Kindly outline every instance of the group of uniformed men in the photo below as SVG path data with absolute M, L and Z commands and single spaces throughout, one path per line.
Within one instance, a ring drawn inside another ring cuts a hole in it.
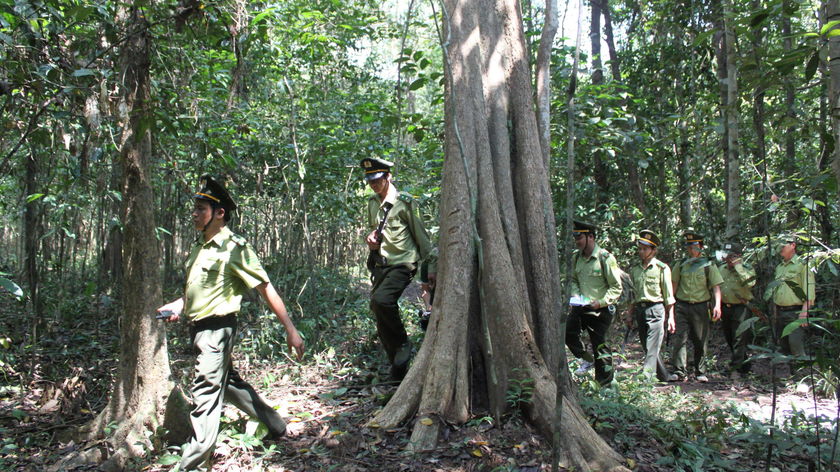
M 218 434 L 223 398 L 267 425 L 269 438 L 278 438 L 286 434 L 286 423 L 234 369 L 231 357 L 237 329 L 237 315 L 244 292 L 256 288 L 286 329 L 289 348 L 302 358 L 304 344 L 255 252 L 246 240 L 226 227 L 237 207 L 225 187 L 205 174 L 194 197 L 193 224 L 199 233 L 186 265 L 188 276 L 184 296 L 157 309 L 169 323 L 183 316 L 188 320 L 194 349 L 198 355 L 192 390 L 194 404 L 190 417 L 195 434 L 182 452 L 181 471 L 209 469 L 211 453 Z M 654 232 L 642 230 L 637 241 L 640 262 L 630 271 L 636 294 L 625 316 L 628 324 L 636 319 L 645 354 L 644 371 L 663 381 L 683 380 L 687 377 L 685 343 L 689 335 L 694 345 L 694 365 L 697 381 L 707 381 L 703 360 L 709 333 L 710 319 L 723 319 L 725 336 L 733 352 L 733 376 L 750 370 L 746 353 L 749 331 L 738 334 L 738 326 L 749 316 L 745 305 L 752 297 L 750 291 L 756 273 L 741 261 L 741 246 L 729 243 L 726 264 L 718 268 L 702 255 L 703 238 L 693 230 L 684 233 L 688 256 L 672 275 L 668 266 L 655 258 L 660 239 Z M 365 239 L 372 253 L 368 265 L 372 273 L 371 310 L 375 316 L 378 335 L 391 363 L 391 377 L 399 381 L 406 375 L 413 349 L 399 314 L 398 299 L 424 263 L 423 290 L 433 290 L 436 279 L 436 255 L 412 195 L 398 191 L 391 180 L 391 161 L 367 157 L 360 162 L 367 183 L 373 191 L 366 208 L 370 232 Z M 566 343 L 575 356 L 584 360 L 579 373 L 595 365 L 597 381 L 606 386 L 613 382 L 612 355 L 605 336 L 616 313 L 615 302 L 622 293 L 621 276 L 615 258 L 596 244 L 596 226 L 575 221 L 574 236 L 577 251 L 571 280 L 574 304 L 568 323 Z M 780 284 L 773 289 L 779 329 L 796 318 L 805 318 L 814 298 L 814 276 L 795 253 L 796 243 L 791 237 L 779 251 L 784 260 L 776 269 L 776 278 L 793 284 Z M 675 373 L 669 374 L 659 355 L 667 319 L 667 329 L 675 335 L 673 358 Z M 785 353 L 803 354 L 801 328 L 781 340 Z M 594 354 L 588 353 L 579 337 L 583 329 L 589 332 Z M 791 286 L 797 285 L 807 291 L 807 300 L 801 300 Z
M 188 277 L 183 297 L 158 308 L 160 318 L 174 323 L 184 316 L 190 324 L 191 342 L 197 355 L 195 373 L 191 391 L 194 402 L 190 418 L 195 433 L 182 450 L 181 471 L 210 470 L 212 451 L 218 436 L 223 400 L 229 401 L 267 427 L 267 440 L 276 439 L 286 435 L 286 423 L 276 410 L 267 404 L 233 367 L 231 355 L 235 343 L 241 299 L 247 290 L 256 289 L 287 330 L 287 344 L 300 360 L 305 344 L 290 319 L 282 300 L 272 285 L 255 252 L 243 237 L 233 233 L 227 226 L 237 207 L 224 186 L 208 175 L 203 175 L 194 197 L 193 224 L 199 232 L 186 265 Z M 366 181 L 374 193 L 368 203 L 367 216 L 372 232 L 365 238 L 371 250 L 370 264 L 373 285 L 370 306 L 375 317 L 379 336 L 391 364 L 391 377 L 399 381 L 405 376 L 413 349 L 399 314 L 398 299 L 423 262 L 425 271 L 421 274 L 424 290 L 433 291 L 436 278 L 436 257 L 415 201 L 410 194 L 398 191 L 391 180 L 390 168 L 394 165 L 382 159 L 366 158 L 360 162 Z
M 751 287 L 755 285 L 756 271 L 742 261 L 742 246 L 734 241 L 725 245 L 725 261 L 718 266 L 704 255 L 703 236 L 688 228 L 683 234 L 687 258 L 679 261 L 674 270 L 655 257 L 662 240 L 651 230 L 641 230 L 636 241 L 639 259 L 628 274 L 634 290 L 624 317 L 628 328 L 637 323 L 641 346 L 645 354 L 643 371 L 647 377 L 655 376 L 660 381 L 684 381 L 688 378 L 686 341 L 690 338 L 694 347 L 694 378 L 700 382 L 708 382 L 705 360 L 711 322 L 721 320 L 724 336 L 731 351 L 730 378 L 734 380 L 751 371 L 747 351 L 752 330 L 739 328 L 750 316 Z M 597 226 L 575 220 L 573 231 L 577 249 L 573 262 L 571 311 L 567 326 L 566 344 L 574 356 L 582 360 L 575 374 L 582 374 L 595 366 L 595 379 L 603 386 L 609 386 L 613 380 L 612 355 L 606 336 L 616 311 L 616 303 L 622 292 L 621 273 L 614 256 L 595 243 Z M 774 284 L 770 285 L 768 296 L 772 296 L 776 332 L 781 336 L 785 326 L 799 319 L 804 324 L 815 298 L 815 275 L 797 254 L 795 236 L 785 235 L 775 247 L 783 261 L 776 267 Z M 781 337 L 780 344 L 783 354 L 803 356 L 803 328 L 799 327 L 787 336 Z M 666 330 L 673 334 L 672 360 L 673 373 L 669 372 L 659 355 Z M 583 328 L 589 333 L 594 353 L 586 352 L 580 337 Z

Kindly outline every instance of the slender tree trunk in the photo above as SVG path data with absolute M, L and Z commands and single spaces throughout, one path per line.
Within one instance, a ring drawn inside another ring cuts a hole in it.
M 828 82 L 829 109 L 831 124 L 831 131 L 834 138 L 833 165 L 832 165 L 835 177 L 840 183 L 840 60 L 831 60 L 828 65 L 829 83 Z M 840 21 L 840 1 L 836 0 L 825 0 L 826 22 Z M 828 39 L 829 58 L 833 58 L 840 59 L 840 36 L 835 36 Z M 831 30 L 836 30 L 839 26 L 835 25 Z M 840 189 L 838 193 L 840 196 Z
M 504 398 L 511 380 L 530 382 L 534 393 L 525 414 L 543 432 L 552 433 L 557 386 L 544 358 L 558 356 L 561 369 L 568 369 L 562 352 L 544 352 L 535 332 L 542 326 L 554 324 L 551 332 L 542 334 L 551 341 L 545 349 L 558 349 L 560 314 L 562 310 L 553 208 L 548 190 L 548 173 L 540 146 L 524 33 L 518 3 L 513 0 L 446 0 L 442 31 L 446 69 L 446 134 L 441 209 L 440 254 L 436 308 L 417 359 L 392 400 L 372 421 L 382 427 L 391 427 L 415 416 L 433 421 L 416 421 L 409 448 L 422 451 L 436 446 L 443 421 L 461 423 L 470 417 L 470 399 L 485 402 L 496 417 L 509 408 Z M 620 459 L 593 431 L 579 410 L 574 385 L 565 379 L 559 389 L 563 395 L 562 460 L 578 470 L 622 470 Z
M 763 167 L 767 157 L 766 148 L 765 115 L 765 87 L 760 86 L 754 91 L 753 100 L 753 124 L 755 135 L 754 163 L 762 163 Z M 762 27 L 752 29 L 753 39 L 753 56 L 756 64 L 759 64 L 759 72 L 762 58 L 759 51 L 761 49 L 763 40 Z M 760 229 L 756 234 L 763 234 L 766 230 L 762 210 L 756 213 L 755 226 Z M 761 7 L 760 0 L 753 0 L 752 6 L 755 11 Z
M 591 1 L 590 46 L 591 52 L 592 75 L 591 80 L 593 86 L 602 86 L 604 82 L 603 65 L 601 51 L 601 18 L 602 14 L 601 3 L 597 1 Z M 600 151 L 594 151 L 592 154 L 592 161 L 591 165 L 598 191 L 595 197 L 594 201 L 596 208 L 607 202 L 609 198 L 610 186 L 605 164 L 603 161 L 604 154 Z M 600 148 L 600 142 L 594 137 L 593 144 L 594 148 Z
M 631 196 L 636 207 L 645 218 L 648 214 L 648 210 L 644 199 L 644 194 L 638 170 L 634 142 L 631 140 L 626 143 L 627 154 L 625 155 L 626 161 L 625 167 L 628 172 L 628 182 L 630 186 Z M 621 88 L 622 80 L 620 68 L 620 62 L 615 45 L 611 13 L 611 8 L 609 0 L 602 0 L 600 6 L 604 17 L 605 25 L 605 33 L 610 61 L 611 72 L 613 77 L 613 81 L 616 85 L 616 96 L 618 96 Z M 620 98 L 617 102 L 616 106 L 621 109 L 626 108 L 626 99 Z M 625 132 L 630 132 L 633 126 L 624 121 L 621 126 Z
M 40 239 L 39 230 L 39 218 L 40 198 L 27 202 L 24 218 L 25 222 L 24 228 L 25 252 L 24 277 L 28 285 L 30 301 L 33 315 L 31 332 L 33 337 L 30 342 L 37 345 L 37 329 L 41 324 L 43 315 L 40 302 L 40 287 L 38 263 Z M 27 197 L 38 193 L 37 185 L 38 165 L 36 153 L 32 152 L 26 158 L 26 174 L 25 185 Z
M 832 156 L 826 138 L 829 132 L 828 113 L 828 85 L 829 81 L 826 61 L 820 56 L 819 70 L 822 77 L 820 88 L 821 92 L 820 97 L 819 120 L 821 132 L 820 135 L 820 152 L 817 161 L 817 165 L 820 175 L 829 173 L 828 169 Z M 815 189 L 815 198 L 827 204 L 817 206 L 818 217 L 822 238 L 825 242 L 830 242 L 834 231 L 831 219 L 831 205 L 828 204 L 829 198 L 828 192 L 823 184 Z M 820 14 L 820 30 L 827 22 L 827 11 L 825 6 L 821 6 L 819 10 Z
M 536 67 L 537 113 L 538 131 L 545 168 L 550 169 L 550 105 L 551 75 L 550 62 L 554 39 L 559 26 L 557 6 L 557 0 L 546 0 L 545 9 L 545 24 L 542 31 L 535 67 Z
M 151 98 L 150 61 L 151 41 L 144 9 L 140 5 L 120 4 L 116 17 L 127 37 L 120 49 L 121 102 L 127 112 L 122 118 L 123 132 L 120 140 L 122 169 L 122 202 L 120 214 L 123 230 L 123 265 L 124 281 L 121 292 L 123 303 L 119 364 L 110 401 L 104 410 L 80 432 L 89 439 L 107 439 L 113 449 L 95 447 L 79 455 L 74 460 L 101 463 L 104 470 L 124 470 L 130 457 L 144 455 L 146 450 L 155 447 L 150 440 L 164 422 L 163 413 L 166 409 L 170 385 L 170 370 L 164 325 L 153 317 L 155 310 L 161 303 L 158 245 L 156 239 L 152 187 L 151 130 L 145 124 L 153 115 Z M 110 433 L 106 427 L 115 421 L 119 426 Z M 189 422 L 184 415 L 180 422 Z
M 724 21 L 726 26 L 725 39 L 727 62 L 727 107 L 725 108 L 726 126 L 728 132 L 727 161 L 727 194 L 726 227 L 724 236 L 727 240 L 733 238 L 740 233 L 741 227 L 740 182 L 740 152 L 738 123 L 739 117 L 738 83 L 736 59 L 735 36 L 733 21 L 733 16 L 731 0 L 724 0 Z

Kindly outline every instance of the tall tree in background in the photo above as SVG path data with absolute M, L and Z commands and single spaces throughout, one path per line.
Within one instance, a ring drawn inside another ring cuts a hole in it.
M 460 423 L 469 419 L 470 405 L 486 404 L 498 420 L 507 409 L 506 394 L 512 382 L 526 382 L 534 386 L 531 402 L 523 407 L 531 421 L 545 433 L 551 432 L 556 393 L 564 395 L 562 423 L 562 461 L 579 470 L 621 470 L 620 457 L 592 430 L 578 405 L 575 386 L 569 380 L 558 386 L 550 366 L 568 369 L 562 344 L 558 343 L 560 311 L 564 308 L 560 287 L 555 222 L 548 182 L 549 169 L 543 159 L 537 131 L 534 101 L 519 3 L 514 0 L 444 1 L 442 41 L 446 45 L 446 143 L 442 186 L 439 281 L 434 314 L 421 349 L 411 371 L 385 409 L 372 420 L 382 427 L 393 427 L 416 413 L 423 419 L 415 423 L 410 446 L 414 451 L 435 448 L 443 421 Z
M 114 450 L 111 455 L 99 448 L 89 450 L 82 458 L 92 462 L 105 462 L 105 470 L 123 470 L 128 457 L 143 454 L 148 446 L 149 432 L 157 434 L 157 428 L 163 424 L 169 390 L 170 371 L 165 328 L 153 316 L 161 301 L 158 245 L 156 237 L 152 185 L 152 159 L 151 132 L 153 120 L 150 69 L 151 36 L 148 30 L 149 25 L 140 2 L 132 4 L 120 3 L 116 19 L 126 37 L 119 50 L 120 103 L 122 131 L 120 146 L 122 177 L 122 202 L 120 214 L 123 229 L 122 246 L 123 275 L 122 292 L 122 315 L 119 365 L 109 404 L 82 432 L 92 438 L 105 438 L 107 426 L 116 421 L 118 428 L 107 437 Z
M 733 22 L 732 0 L 723 0 L 724 23 L 725 27 L 724 38 L 726 61 L 726 79 L 727 99 L 724 112 L 727 142 L 726 151 L 726 186 L 726 227 L 724 235 L 725 239 L 731 239 L 738 235 L 741 226 L 740 165 L 739 120 L 738 77 L 736 59 L 735 30 Z
M 828 38 L 829 57 L 833 60 L 829 60 L 829 66 L 828 103 L 831 120 L 831 128 L 834 142 L 833 153 L 833 168 L 836 180 L 840 183 L 840 35 L 835 35 Z M 836 0 L 826 0 L 825 4 L 827 24 L 836 21 L 840 21 L 840 1 Z M 829 32 L 835 32 L 840 29 L 840 25 L 836 25 L 830 28 Z

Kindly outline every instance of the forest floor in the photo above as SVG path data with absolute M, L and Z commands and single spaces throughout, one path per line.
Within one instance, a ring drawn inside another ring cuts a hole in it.
M 214 470 L 334 471 L 527 471 L 550 470 L 550 442 L 514 416 L 497 422 L 480 411 L 465 425 L 448 425 L 436 450 L 414 455 L 405 451 L 415 419 L 399 428 L 386 430 L 368 425 L 372 417 L 387 402 L 398 386 L 387 380 L 387 367 L 374 347 L 350 357 L 342 346 L 309 355 L 301 365 L 288 359 L 267 362 L 242 352 L 241 345 L 235 354 L 235 366 L 289 422 L 288 436 L 277 441 L 262 441 L 256 423 L 246 420 L 235 407 L 225 406 L 222 429 L 214 458 Z M 653 385 L 635 381 L 642 354 L 635 330 L 626 346 L 625 359 L 616 355 L 618 389 L 598 391 L 592 388 L 592 373 L 575 377 L 581 386 L 583 405 L 597 430 L 626 460 L 629 468 L 640 471 L 691 470 L 764 470 L 765 446 L 755 446 L 762 431 L 750 433 L 737 423 L 766 423 L 772 414 L 773 396 L 769 362 L 758 361 L 750 378 L 731 382 L 724 371 L 712 368 L 710 383 L 692 381 Z M 38 350 L 16 345 L 14 311 L 0 306 L 0 337 L 12 342 L 0 350 L 0 367 L 5 375 L 0 380 L 0 470 L 37 471 L 50 469 L 59 459 L 85 445 L 58 442 L 57 435 L 87 423 L 107 405 L 109 380 L 116 367 L 114 356 L 119 334 L 90 322 L 71 330 L 49 333 Z M 775 404 L 776 423 L 792 427 L 785 437 L 794 442 L 797 421 L 808 424 L 815 411 L 823 423 L 837 420 L 837 402 L 789 382 L 780 381 Z M 782 447 L 771 459 L 773 470 L 807 470 L 814 459 L 793 446 Z M 171 445 L 167 451 L 154 451 L 136 462 L 136 470 L 174 470 L 179 449 Z M 169 348 L 173 373 L 187 386 L 193 371 L 193 358 L 182 345 Z M 726 366 L 729 352 L 718 329 L 709 344 L 714 365 Z M 612 333 L 614 352 L 618 354 L 625 327 L 616 325 Z M 368 339 L 347 342 L 375 346 Z M 672 429 L 678 423 L 687 425 L 688 431 Z

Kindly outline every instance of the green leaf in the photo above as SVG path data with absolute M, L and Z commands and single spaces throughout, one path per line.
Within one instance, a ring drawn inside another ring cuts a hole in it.
M 96 74 L 93 70 L 81 68 L 73 72 L 72 76 L 75 77 L 92 76 Z
M 786 325 L 780 337 L 784 337 L 789 335 L 794 331 L 801 326 L 804 321 L 805 320 L 796 320 Z
M 695 47 L 700 45 L 701 44 L 708 38 L 714 34 L 716 30 L 710 30 L 705 32 L 698 35 L 697 36 L 694 41 L 693 44 Z
M 0 285 L 12 294 L 16 299 L 21 300 L 23 296 L 23 292 L 21 288 L 16 284 L 10 280 L 4 277 L 0 277 Z
M 840 20 L 834 20 L 836 21 L 831 21 L 824 25 L 820 30 L 820 35 L 824 35 L 835 26 L 839 24 L 840 24 Z
M 805 73 L 805 78 L 806 82 L 810 82 L 814 76 L 819 64 L 820 59 L 819 58 L 819 52 L 817 49 L 814 53 L 808 62 L 806 66 Z
M 825 37 L 829 39 L 834 37 L 840 35 L 840 29 L 836 29 L 831 31 Z
M 267 16 L 271 14 L 276 9 L 272 7 L 265 11 L 256 15 L 252 21 L 251 22 L 251 26 L 257 25 L 259 23 Z
M 26 203 L 30 203 L 35 200 L 44 196 L 44 194 L 40 193 L 36 194 L 34 194 L 27 197 L 27 199 Z
M 170 454 L 165 454 L 158 459 L 157 464 L 164 465 L 164 466 L 168 465 L 172 465 L 177 463 L 181 461 L 181 457 L 176 455 Z
M 423 87 L 426 83 L 428 79 L 424 77 L 416 80 L 410 84 L 409 89 L 410 91 L 414 91 L 419 89 Z

